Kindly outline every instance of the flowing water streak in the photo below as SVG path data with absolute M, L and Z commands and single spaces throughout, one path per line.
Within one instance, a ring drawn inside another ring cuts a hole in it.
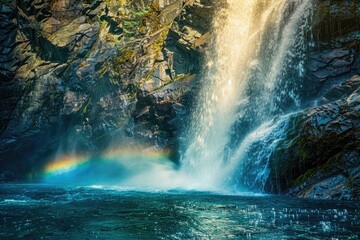
M 254 5 L 255 1 L 235 1 L 233 0 L 228 2 L 228 7 L 221 10 L 217 15 L 214 21 L 215 36 L 213 47 L 208 56 L 207 73 L 205 74 L 202 92 L 200 93 L 198 105 L 195 109 L 191 122 L 190 130 L 192 133 L 190 139 L 191 144 L 185 152 L 183 158 L 183 171 L 188 174 L 196 178 L 197 182 L 200 180 L 208 186 L 213 186 L 218 180 L 214 178 L 222 163 L 224 147 L 228 140 L 228 132 L 234 121 L 235 110 L 234 103 L 239 102 L 239 90 L 243 82 L 237 80 L 240 74 L 245 74 L 244 70 L 238 66 L 245 66 L 248 59 L 246 55 L 251 52 L 250 48 L 245 48 L 242 46 L 248 46 L 251 39 L 251 22 L 255 10 Z M 247 13 L 245 18 L 238 13 Z
M 269 176 L 270 172 L 269 165 L 271 156 L 276 149 L 278 143 L 285 138 L 289 124 L 291 114 L 289 115 L 285 115 L 264 123 L 257 129 L 249 134 L 242 142 L 240 146 L 231 157 L 226 166 L 224 171 L 228 173 L 227 186 L 232 187 L 236 192 L 240 188 L 244 191 L 260 191 L 264 192 L 265 183 Z
M 212 47 L 207 56 L 207 64 L 197 105 L 193 110 L 190 124 L 186 138 L 188 143 L 185 147 L 182 156 L 182 172 L 192 178 L 198 185 L 194 187 L 216 188 L 223 187 L 225 176 L 229 174 L 224 165 L 228 160 L 228 149 L 232 128 L 243 108 L 255 109 L 256 115 L 266 119 L 269 114 L 267 107 L 272 106 L 274 101 L 279 101 L 279 96 L 274 92 L 279 82 L 279 75 L 288 54 L 296 42 L 297 30 L 302 14 L 312 0 L 270 0 L 266 1 L 260 0 L 227 0 L 227 5 L 216 14 L 213 25 L 214 37 Z M 249 85 L 253 84 L 253 80 L 259 86 L 255 92 L 257 101 L 249 104 Z M 261 77 L 255 78 L 251 68 L 255 65 L 262 71 Z M 260 120 L 251 115 L 250 120 L 255 122 Z
M 310 4 L 311 0 L 303 0 L 296 8 L 296 10 L 292 16 L 290 20 L 283 29 L 282 33 L 282 37 L 278 45 L 279 46 L 272 64 L 271 63 L 270 72 L 266 85 L 267 89 L 264 93 L 267 99 L 271 99 L 273 96 L 272 95 L 279 82 L 279 75 L 283 72 L 278 69 L 284 69 L 284 64 L 286 68 L 292 62 L 286 62 L 286 58 L 291 48 L 296 49 L 295 54 L 304 54 L 306 50 L 305 38 L 306 28 L 309 25 L 307 21 L 310 13 L 309 2 Z M 303 74 L 304 69 L 303 62 L 304 55 L 303 58 L 299 59 L 297 67 L 300 78 Z M 296 95 L 292 93 L 284 93 L 289 94 L 297 106 L 299 106 L 299 101 Z M 276 111 L 276 107 L 274 102 L 272 100 L 271 109 L 272 111 Z M 278 102 L 281 102 L 281 94 L 275 95 Z M 301 26 L 302 18 L 304 20 Z M 296 48 L 295 45 L 299 45 Z

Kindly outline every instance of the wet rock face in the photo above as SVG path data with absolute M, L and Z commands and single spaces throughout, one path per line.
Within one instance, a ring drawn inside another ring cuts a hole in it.
M 103 0 L 85 1 L 63 0 L 0 1 L 0 47 L 0 124 L 1 129 L 0 148 L 0 170 L 3 180 L 16 179 L 35 169 L 40 168 L 60 148 L 65 153 L 69 151 L 95 153 L 107 147 L 112 143 L 119 145 L 124 144 L 141 143 L 148 147 L 171 148 L 174 144 L 174 137 L 178 127 L 177 121 L 186 113 L 186 98 L 198 71 L 204 49 L 209 39 L 212 7 L 211 1 L 155 0 Z M 22 159 L 15 162 L 11 159 Z
M 9 5 L 1 5 L 0 12 L 0 17 L 1 21 L 0 26 L 0 33 L 1 31 L 0 39 L 1 45 L 0 50 L 0 61 L 1 63 L 0 76 L 3 81 L 7 81 L 11 80 L 14 76 L 16 71 L 16 60 L 14 51 L 15 45 L 16 32 L 17 28 L 16 9 Z
M 0 4 L 0 72 L 0 131 L 4 130 L 14 107 L 16 104 L 18 97 L 22 91 L 22 87 L 17 84 L 13 79 L 16 73 L 18 62 L 15 51 L 16 45 L 15 41 L 17 32 L 17 25 L 16 10 L 13 6 L 9 5 Z
M 349 50 L 341 49 L 330 50 L 322 51 L 315 53 L 310 56 L 311 60 L 309 64 L 309 67 L 312 72 L 313 76 L 317 78 L 321 81 L 325 81 L 331 77 L 336 77 L 342 74 L 349 73 L 351 69 L 351 67 L 354 62 L 354 54 L 351 54 Z
M 305 98 L 310 99 L 316 99 L 320 98 L 330 89 L 334 86 L 344 81 L 354 75 L 359 74 L 360 70 L 360 42 L 358 36 L 360 33 L 360 4 L 356 1 L 317 0 L 314 8 L 314 12 L 311 23 L 312 27 L 311 40 L 313 46 L 309 48 L 305 69 L 306 73 L 305 82 L 306 88 L 304 94 Z
M 343 84 L 328 92 L 329 99 L 341 96 L 339 100 L 314 108 L 306 110 L 292 116 L 290 120 L 291 124 L 287 132 L 287 137 L 278 146 L 270 161 L 271 174 L 267 184 L 267 190 L 272 192 L 283 193 L 287 193 L 303 197 L 345 199 L 352 200 L 359 199 L 360 169 L 360 90 L 358 82 L 358 76 L 354 76 Z
M 349 1 L 327 0 L 319 0 L 315 3 L 317 4 L 315 12 L 313 22 L 314 30 L 314 37 L 317 42 L 328 42 L 337 38 L 344 38 L 347 34 L 351 34 L 359 30 L 360 22 L 360 3 L 357 1 Z
M 281 141 L 270 162 L 271 173 L 266 186 L 268 192 L 285 193 L 302 197 L 344 199 L 359 199 L 359 165 L 360 161 L 359 148 L 360 144 L 359 139 L 360 120 L 358 99 L 359 95 L 359 75 L 360 71 L 359 44 L 358 36 L 360 28 L 360 2 L 354 1 L 317 0 L 315 5 L 312 23 L 313 46 L 309 48 L 307 56 L 304 97 L 313 101 L 318 107 L 308 109 L 292 116 L 285 140 Z
M 359 92 L 360 56 L 359 40 L 358 36 L 360 32 L 360 1 L 317 0 L 314 6 L 314 13 L 311 20 L 311 33 L 309 37 L 310 43 L 306 56 L 303 98 L 305 106 L 309 108 L 291 116 L 285 139 L 280 142 L 276 150 L 272 155 L 270 161 L 270 175 L 265 187 L 266 192 L 279 193 L 312 198 L 359 199 L 359 178 L 360 151 L 359 133 L 360 125 L 359 104 L 357 100 Z
M 324 104 L 325 103 L 329 103 L 336 100 L 344 98 L 348 96 L 358 88 L 360 87 L 360 77 L 359 75 L 355 75 L 347 80 L 341 84 L 335 86 L 328 91 L 320 101 L 320 103 Z

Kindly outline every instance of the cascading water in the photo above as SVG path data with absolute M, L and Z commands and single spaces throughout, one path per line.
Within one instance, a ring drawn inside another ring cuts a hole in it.
M 227 179 L 238 166 L 239 162 L 250 156 L 244 148 L 249 145 L 249 138 L 245 138 L 250 132 L 266 121 L 283 112 L 299 106 L 299 88 L 303 71 L 304 53 L 307 46 L 305 39 L 308 27 L 307 20 L 310 14 L 312 0 L 227 0 L 224 8 L 216 14 L 213 25 L 213 40 L 212 47 L 207 56 L 207 63 L 197 104 L 193 109 L 190 123 L 185 135 L 186 142 L 182 154 L 182 172 L 192 178 L 196 187 L 215 188 L 222 188 L 228 183 Z M 252 157 L 264 158 L 263 154 L 253 154 Z M 266 136 L 276 137 L 278 134 L 267 134 Z M 268 128 L 274 131 L 279 128 Z M 249 159 L 254 162 L 260 159 Z M 253 137 L 251 142 L 257 142 Z
M 235 192 L 239 186 L 243 188 L 242 190 L 250 190 L 255 191 L 257 190 L 264 191 L 264 187 L 270 173 L 269 166 L 271 154 L 276 150 L 277 144 L 285 138 L 287 129 L 289 125 L 289 115 L 285 115 L 273 120 L 266 122 L 254 131 L 247 135 L 239 147 L 229 160 L 225 169 L 227 173 L 231 173 L 227 178 L 227 185 L 229 188 L 233 187 Z

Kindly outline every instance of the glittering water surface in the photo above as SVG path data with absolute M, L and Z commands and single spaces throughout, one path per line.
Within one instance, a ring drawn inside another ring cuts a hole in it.
M 360 239 L 360 202 L 346 202 L 309 200 L 272 196 L 230 196 L 204 192 L 181 191 L 143 192 L 120 189 L 107 189 L 71 187 L 67 188 L 47 185 L 0 185 L 0 239 L 7 239 Z

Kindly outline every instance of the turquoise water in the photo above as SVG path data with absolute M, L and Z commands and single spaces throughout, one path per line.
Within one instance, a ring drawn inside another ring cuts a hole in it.
M 314 200 L 308 200 L 276 196 L 236 196 L 220 195 L 209 192 L 198 192 L 177 190 L 157 192 L 145 192 L 126 190 L 102 189 L 87 187 L 64 187 L 45 185 L 0 185 L 0 239 L 7 239 L 342 239 L 360 239 L 360 202 L 349 202 Z

